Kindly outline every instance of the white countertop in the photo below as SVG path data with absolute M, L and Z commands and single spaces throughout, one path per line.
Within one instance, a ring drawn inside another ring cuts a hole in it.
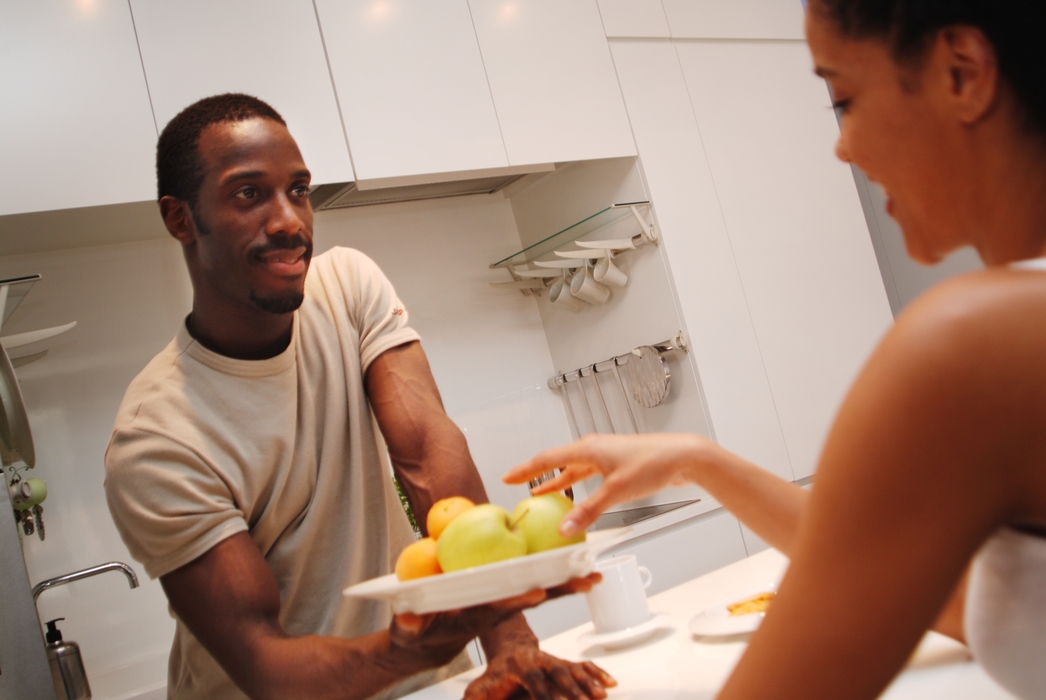
M 653 637 L 632 647 L 611 652 L 599 647 L 584 647 L 576 640 L 592 627 L 588 623 L 545 640 L 540 644 L 543 650 L 563 658 L 593 661 L 611 673 L 620 684 L 608 693 L 611 700 L 641 700 L 670 697 L 692 700 L 712 698 L 725 681 L 747 644 L 736 637 L 717 642 L 696 639 L 687 630 L 687 622 L 710 605 L 741 596 L 777 581 L 786 567 L 787 560 L 775 550 L 768 550 L 663 592 L 650 598 L 651 611 L 669 615 L 666 628 L 658 631 Z M 1013 700 L 1013 696 L 995 684 L 971 658 L 965 647 L 941 635 L 928 633 L 906 669 L 881 697 L 891 700 Z M 414 700 L 456 700 L 461 698 L 467 684 L 481 673 L 482 669 L 473 670 L 411 695 Z

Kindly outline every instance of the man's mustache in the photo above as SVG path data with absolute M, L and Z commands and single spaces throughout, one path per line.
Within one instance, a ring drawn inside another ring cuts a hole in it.
M 272 251 L 283 250 L 291 250 L 301 247 L 305 248 L 304 258 L 307 260 L 311 259 L 312 249 L 312 242 L 299 234 L 289 236 L 272 238 L 265 244 L 252 249 L 252 258 L 259 259 L 267 253 Z

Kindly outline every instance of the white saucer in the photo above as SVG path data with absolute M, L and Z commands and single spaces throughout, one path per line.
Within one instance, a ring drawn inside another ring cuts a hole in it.
M 665 614 L 655 614 L 644 623 L 615 632 L 598 634 L 592 629 L 580 635 L 577 641 L 583 646 L 601 646 L 607 649 L 614 649 L 626 647 L 644 640 L 650 637 L 660 629 L 670 626 L 670 616 Z

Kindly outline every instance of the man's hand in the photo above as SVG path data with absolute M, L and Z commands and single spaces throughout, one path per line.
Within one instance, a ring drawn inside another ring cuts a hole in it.
M 472 640 L 480 634 L 488 631 L 525 609 L 539 604 L 548 598 L 545 590 L 535 589 L 522 595 L 496 602 L 455 611 L 423 615 L 409 614 L 395 615 L 389 629 L 390 638 L 393 645 L 417 657 L 424 667 L 438 667 L 449 663 Z
M 616 682 L 609 674 L 591 662 L 576 663 L 556 658 L 531 645 L 516 645 L 490 660 L 484 674 L 468 685 L 463 700 L 505 700 L 524 690 L 533 700 L 550 700 L 557 698 L 601 700 L 607 696 L 606 688 L 616 686 Z
M 521 615 L 508 619 L 481 639 L 489 660 L 485 673 L 470 684 L 465 693 L 465 700 L 484 698 L 498 699 L 527 694 L 536 700 L 555 698 L 598 700 L 606 697 L 605 688 L 616 685 L 616 681 L 595 664 L 564 661 L 540 651 L 537 640 Z M 593 573 L 585 577 L 572 579 L 561 585 L 545 590 L 546 600 L 588 591 L 602 580 L 601 574 Z

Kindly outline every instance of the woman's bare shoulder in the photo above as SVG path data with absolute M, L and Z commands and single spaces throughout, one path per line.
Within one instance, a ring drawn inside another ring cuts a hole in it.
M 902 313 L 890 335 L 916 354 L 930 350 L 941 359 L 954 355 L 999 359 L 1027 356 L 1031 359 L 1043 358 L 1042 366 L 1046 368 L 1046 271 L 995 268 L 956 276 L 937 285 L 917 299 Z

